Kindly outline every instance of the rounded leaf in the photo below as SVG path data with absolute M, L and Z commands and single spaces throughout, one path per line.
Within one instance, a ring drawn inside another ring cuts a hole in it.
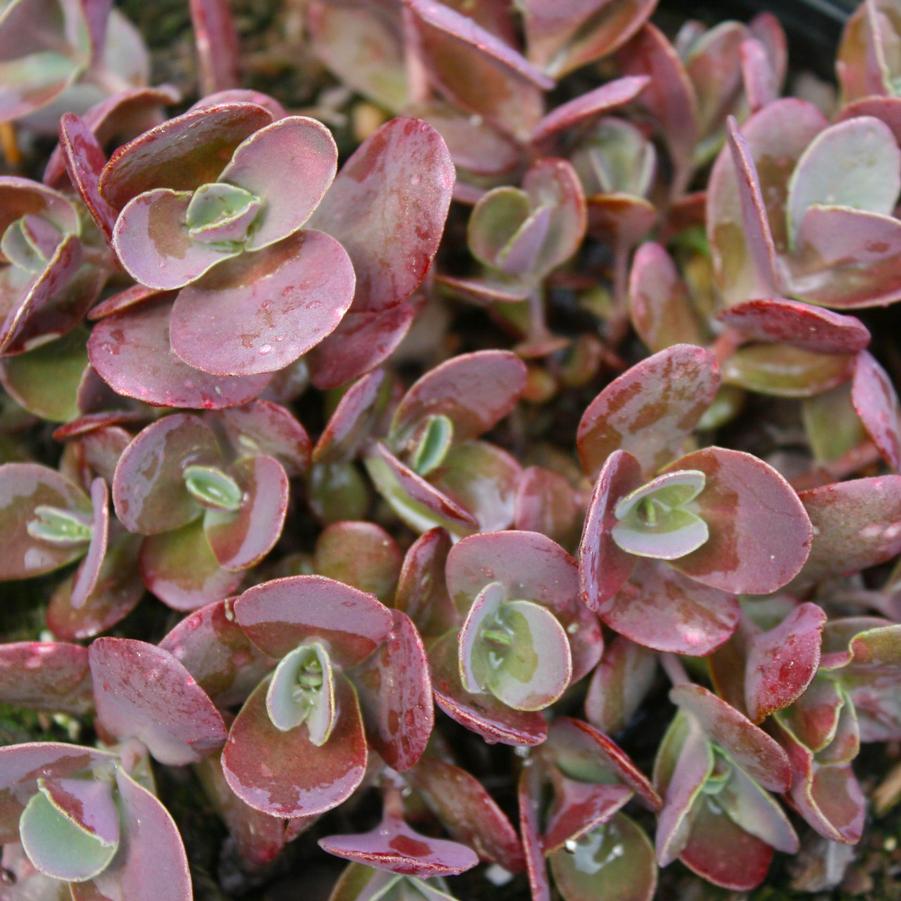
M 26 642 L 8 642 L 0 645 L 0 700 L 6 704 L 51 712 L 62 712 L 78 715 L 86 713 L 93 707 L 87 649 L 78 645 L 62 642 Z
M 859 418 L 886 462 L 896 471 L 901 471 L 901 405 L 891 379 L 870 353 L 860 353 L 856 360 L 851 392 L 851 400 Z
M 343 521 L 328 525 L 317 538 L 314 559 L 315 570 L 320 574 L 343 582 L 361 590 L 375 595 L 384 602 L 389 602 L 393 596 L 402 563 L 401 551 L 392 536 L 375 523 L 359 521 Z

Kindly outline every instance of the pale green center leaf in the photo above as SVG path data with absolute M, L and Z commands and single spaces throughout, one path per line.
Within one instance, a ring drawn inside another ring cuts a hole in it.
M 453 422 L 446 416 L 442 414 L 436 414 L 428 417 L 420 432 L 411 456 L 411 468 L 421 476 L 427 475 L 442 464 L 453 441 Z
M 253 194 L 242 188 L 222 182 L 204 184 L 194 192 L 186 213 L 186 224 L 190 235 L 193 239 L 207 243 L 240 244 L 246 239 L 263 206 L 262 201 Z
M 34 517 L 27 523 L 26 530 L 31 537 L 57 546 L 74 546 L 90 544 L 92 535 L 92 527 L 82 516 L 67 510 L 47 505 L 38 505 L 34 511 Z
M 188 491 L 197 502 L 206 508 L 231 512 L 235 512 L 241 508 L 243 501 L 243 491 L 234 479 L 216 467 L 200 465 L 188 465 L 183 472 L 183 480 Z
M 83 882 L 94 878 L 106 869 L 117 852 L 119 842 L 109 843 L 82 827 L 64 813 L 40 789 L 29 801 L 20 817 L 19 831 L 23 849 L 34 866 L 47 876 L 69 882 Z
M 337 716 L 335 697 L 334 673 L 328 652 L 321 643 L 312 642 L 298 646 L 281 660 L 274 673 L 267 690 L 266 703 L 270 720 L 277 729 L 287 732 L 306 723 L 310 742 L 318 747 L 327 742 L 334 727 Z

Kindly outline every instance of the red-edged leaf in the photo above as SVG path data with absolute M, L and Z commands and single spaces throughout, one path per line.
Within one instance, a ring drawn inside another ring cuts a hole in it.
M 96 587 L 100 578 L 102 565 L 106 554 L 109 536 L 109 492 L 105 481 L 101 478 L 95 478 L 91 484 L 91 503 L 93 514 L 91 525 L 91 540 L 86 554 L 75 573 L 71 591 L 71 603 L 75 608 L 83 606 Z
M 517 530 L 541 532 L 563 546 L 572 546 L 578 531 L 582 513 L 575 491 L 565 478 L 552 470 L 539 466 L 531 466 L 523 471 L 517 485 L 514 506 L 514 526 Z
M 47 506 L 72 513 L 88 522 L 91 515 L 90 501 L 79 487 L 54 470 L 34 463 L 8 463 L 0 467 L 0 531 L 4 535 L 5 548 L 0 565 L 0 577 L 4 581 L 34 577 L 55 570 L 84 555 L 88 544 L 56 543 L 33 537 L 27 529 L 38 507 Z
M 888 464 L 896 471 L 901 470 L 901 408 L 896 391 L 887 373 L 869 353 L 861 353 L 857 358 L 853 378 L 851 399 L 858 416 L 875 444 Z
M 627 727 L 644 700 L 653 683 L 656 671 L 656 657 L 651 651 L 618 635 L 607 647 L 601 661 L 592 674 L 585 699 L 585 716 L 590 723 L 603 732 L 613 734 L 621 732 Z
M 551 890 L 544 855 L 540 821 L 542 805 L 542 781 L 540 768 L 530 761 L 521 769 L 518 785 L 517 794 L 519 813 L 519 821 L 528 878 L 533 901 L 551 901 Z
M 225 740 L 226 730 L 222 717 L 185 667 L 167 651 L 141 641 L 118 638 L 98 638 L 91 645 L 89 652 L 98 721 L 107 733 L 120 739 L 139 738 L 157 760 L 166 764 L 177 765 L 195 762 L 220 747 Z
M 781 475 L 764 462 L 746 453 L 714 447 L 688 454 L 669 466 L 668 470 L 696 469 L 705 473 L 707 484 L 697 500 L 699 516 L 709 525 L 710 537 L 702 547 L 688 555 L 672 562 L 673 566 L 696 581 L 725 591 L 750 594 L 768 594 L 785 585 L 798 574 L 808 557 L 814 533 L 808 516 L 798 497 Z
M 476 438 L 493 427 L 511 411 L 525 386 L 527 368 L 516 355 L 506 351 L 490 350 L 457 356 L 430 370 L 408 390 L 394 413 L 391 428 L 392 439 L 401 441 L 422 421 L 430 415 L 445 415 L 454 423 L 454 440 L 461 441 Z
M 690 684 L 681 684 L 670 690 L 670 699 L 681 708 L 698 718 L 708 737 L 719 745 L 757 782 L 763 787 L 776 792 L 785 792 L 791 782 L 789 763 L 782 748 L 768 735 L 744 716 L 714 694 L 701 686 Z
M 350 305 L 354 289 L 354 270 L 348 254 L 336 240 L 323 233 L 307 229 L 258 252 L 244 254 L 217 267 L 204 278 L 182 290 L 173 305 L 170 322 L 170 339 L 174 352 L 190 366 L 219 375 L 250 375 L 278 370 L 297 359 L 333 331 Z
M 445 713 L 460 724 L 482 736 L 487 742 L 533 746 L 545 741 L 547 733 L 547 723 L 540 713 L 513 710 L 490 694 L 473 695 L 465 691 L 460 681 L 457 657 L 457 635 L 449 632 L 430 647 L 429 658 L 435 702 Z
M 809 306 L 803 303 L 775 298 L 746 301 L 732 306 L 721 312 L 717 318 L 738 331 L 747 339 L 793 346 L 818 353 L 839 354 L 855 353 L 866 348 L 870 340 L 869 331 L 858 319 Z
M 598 612 L 607 625 L 638 644 L 658 650 L 699 656 L 708 654 L 725 642 L 734 632 L 738 623 L 740 608 L 735 595 L 691 580 L 660 561 L 636 557 L 637 561 L 628 581 Z
M 425 878 L 460 874 L 478 864 L 478 857 L 472 849 L 456 842 L 426 836 L 413 830 L 400 819 L 386 816 L 378 827 L 369 832 L 345 835 L 328 836 L 319 840 L 320 847 L 329 853 L 342 858 L 404 875 Z
M 456 622 L 457 614 L 448 593 L 444 573 L 446 558 L 451 546 L 450 538 L 444 530 L 437 528 L 425 533 L 410 546 L 404 558 L 395 595 L 393 606 L 407 613 L 415 623 L 421 635 L 428 636 L 442 634 Z
M 175 117 L 144 133 L 115 151 L 100 176 L 99 193 L 115 208 L 120 209 L 133 197 L 151 189 L 192 190 L 205 183 L 214 182 L 235 149 L 248 136 L 271 122 L 272 116 L 267 110 L 253 103 L 225 103 L 213 107 L 196 109 Z
M 288 478 L 280 462 L 273 457 L 263 454 L 238 460 L 231 469 L 243 492 L 242 505 L 237 512 L 207 510 L 204 517 L 204 533 L 220 566 L 233 571 L 251 568 L 267 555 L 281 535 L 287 509 L 289 489 Z
M 261 683 L 246 702 L 232 725 L 222 757 L 224 775 L 233 792 L 248 805 L 273 816 L 298 817 L 322 813 L 345 801 L 361 783 L 366 771 L 367 749 L 361 716 L 354 689 L 344 676 L 338 676 L 335 685 L 337 719 L 328 741 L 321 747 L 311 744 L 304 725 L 285 732 L 279 730 L 270 721 L 266 706 L 267 680 Z
M 227 599 L 206 605 L 187 616 L 160 641 L 159 647 L 167 651 L 183 664 L 204 691 L 221 707 L 229 707 L 242 702 L 276 662 L 258 650 L 235 620 L 232 600 Z
M 482 860 L 495 862 L 511 872 L 521 871 L 525 865 L 519 837 L 505 814 L 478 780 L 466 771 L 450 763 L 433 756 L 425 756 L 406 774 L 406 778 L 451 835 L 458 841 L 472 848 Z
M 119 460 L 113 482 L 113 499 L 117 517 L 130 531 L 142 534 L 155 534 L 181 527 L 197 517 L 201 510 L 184 484 L 183 471 L 187 465 L 216 465 L 219 461 L 219 451 L 214 434 L 199 418 L 188 414 L 174 414 L 149 425 L 128 445 Z
M 311 638 L 319 638 L 327 642 L 332 659 L 345 667 L 361 662 L 373 652 L 389 634 L 393 624 L 391 612 L 372 595 L 322 576 L 302 575 L 272 580 L 255 586 L 243 593 L 234 604 L 234 612 L 238 623 L 255 645 L 271 656 L 280 658 Z
M 745 683 L 745 700 L 749 718 L 757 724 L 774 712 L 791 704 L 803 693 L 815 675 L 819 663 L 822 628 L 826 620 L 826 613 L 816 604 L 806 603 L 800 605 L 776 627 L 753 637 L 749 642 Z
M 647 470 L 654 470 L 671 459 L 712 401 L 720 383 L 717 362 L 710 352 L 698 346 L 679 344 L 648 357 L 606 386 L 586 409 L 579 424 L 577 435 L 579 455 L 586 472 L 595 473 L 614 450 L 621 449 L 631 452 Z
M 314 554 L 314 565 L 317 573 L 343 582 L 361 590 L 375 595 L 384 602 L 391 601 L 402 564 L 401 551 L 393 537 L 377 524 L 363 521 L 343 521 L 331 524 L 322 531 L 317 539 Z
M 431 682 L 426 654 L 420 637 L 411 619 L 403 612 L 394 609 L 392 630 L 377 650 L 353 675 L 358 690 L 369 741 L 389 766 L 400 771 L 407 770 L 417 762 L 424 751 L 433 728 L 434 716 Z
M 237 33 L 226 0 L 190 0 L 190 9 L 199 64 L 202 94 L 206 94 L 232 88 L 239 83 L 239 50 Z
M 287 408 L 271 401 L 259 400 L 230 410 L 214 418 L 221 426 L 234 453 L 238 458 L 263 454 L 276 458 L 290 477 L 304 474 L 310 466 L 311 441 L 302 425 Z
M 53 712 L 64 712 L 81 716 L 93 707 L 87 649 L 77 645 L 63 642 L 10 642 L 0 645 L 0 697 L 5 704 Z

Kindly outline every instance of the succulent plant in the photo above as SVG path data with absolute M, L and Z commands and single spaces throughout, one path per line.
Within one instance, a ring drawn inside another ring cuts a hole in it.
M 0 897 L 14 901 L 219 897 L 302 890 L 317 901 L 646 900 L 721 890 L 783 894 L 774 856 L 802 854 L 792 889 L 891 896 L 892 863 L 846 849 L 895 837 L 901 660 L 901 425 L 897 339 L 901 174 L 901 8 L 897 0 L 863 0 L 838 41 L 834 86 L 787 62 L 797 36 L 780 26 L 781 4 L 745 22 L 658 15 L 656 0 L 311 0 L 260 7 L 193 0 L 152 21 L 131 1 L 164 82 L 153 86 L 144 38 L 108 0 L 0 0 L 0 583 Z M 177 33 L 181 20 L 193 30 L 193 62 Z

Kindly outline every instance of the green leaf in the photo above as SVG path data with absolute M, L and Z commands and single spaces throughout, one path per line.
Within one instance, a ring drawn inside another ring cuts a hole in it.
M 186 488 L 198 503 L 210 509 L 236 512 L 241 508 L 243 500 L 243 491 L 236 481 L 215 466 L 197 465 L 190 465 L 184 468 L 183 476 Z
M 411 468 L 419 475 L 426 476 L 443 463 L 453 441 L 454 431 L 452 420 L 442 414 L 429 416 L 425 424 L 411 456 Z
M 285 656 L 277 667 L 267 689 L 266 705 L 270 720 L 281 731 L 286 732 L 306 723 L 310 742 L 320 748 L 329 740 L 337 718 L 333 669 L 327 649 L 317 641 L 300 646 Z
M 27 523 L 27 532 L 31 537 L 57 545 L 68 546 L 75 546 L 89 543 L 92 535 L 92 528 L 89 522 L 82 516 L 67 510 L 47 505 L 38 505 L 34 511 L 35 516 Z
M 194 192 L 186 211 L 186 223 L 190 237 L 208 243 L 220 241 L 241 242 L 247 235 L 263 204 L 256 196 L 245 189 L 221 182 L 204 184 Z
M 51 801 L 44 786 L 39 782 L 39 791 L 30 799 L 20 818 L 19 829 L 22 846 L 34 866 L 43 873 L 54 878 L 69 882 L 81 882 L 89 880 L 100 874 L 110 863 L 118 850 L 118 841 L 110 843 L 78 824 Z

